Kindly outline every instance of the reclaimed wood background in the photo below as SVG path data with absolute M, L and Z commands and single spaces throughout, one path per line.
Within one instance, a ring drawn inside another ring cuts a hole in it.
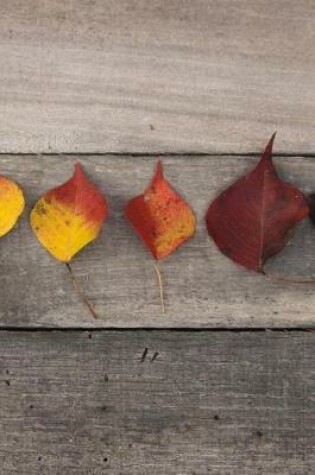
M 211 198 L 234 179 L 253 166 L 270 135 L 277 129 L 276 161 L 284 178 L 296 182 L 306 194 L 315 189 L 315 37 L 315 3 L 311 0 L 253 0 L 133 0 L 0 0 L 0 172 L 17 180 L 26 191 L 27 211 L 15 229 L 0 241 L 0 473 L 8 475 L 312 475 L 314 463 L 314 329 L 315 286 L 293 285 L 244 271 L 220 254 L 205 232 L 204 215 Z M 31 206 L 42 192 L 69 178 L 77 158 L 108 197 L 112 213 L 99 240 L 83 251 L 72 264 L 78 279 L 101 319 L 93 321 L 74 293 L 65 267 L 52 259 L 33 238 L 28 219 Z M 151 257 L 121 215 L 126 200 L 143 190 L 151 176 L 158 154 L 162 154 L 168 178 L 193 206 L 198 216 L 198 235 L 162 264 L 167 315 L 161 316 L 156 278 Z M 270 271 L 300 276 L 315 275 L 314 229 L 306 222 L 298 227 L 293 243 L 270 263 Z
M 315 77 L 314 57 L 315 3 L 311 0 L 279 0 L 275 2 L 264 0 L 116 0 L 0 0 L 0 108 L 0 150 L 6 152 L 185 152 L 223 152 L 236 153 L 257 151 L 262 139 L 279 130 L 277 149 L 282 152 L 314 153 Z
M 313 424 L 314 340 L 311 334 L 300 332 L 283 333 L 247 332 L 178 332 L 155 331 L 113 332 L 105 331 L 91 332 L 4 332 L 0 332 L 0 368 L 2 383 L 0 387 L 0 413 L 2 424 L 0 433 L 1 465 L 4 474 L 60 474 L 189 475 L 224 474 L 312 475 L 315 461 L 312 445 Z

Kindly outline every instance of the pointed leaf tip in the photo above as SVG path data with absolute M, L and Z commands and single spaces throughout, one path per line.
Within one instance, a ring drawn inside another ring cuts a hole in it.
M 274 132 L 266 146 L 262 156 L 262 161 L 272 161 L 272 156 L 273 146 L 276 135 L 277 132 Z
M 155 183 L 164 179 L 163 162 L 159 159 L 156 165 L 156 168 L 154 176 L 152 182 Z
M 85 177 L 85 174 L 82 165 L 81 166 L 80 162 L 76 162 L 74 166 L 74 177 L 79 178 L 81 176 Z

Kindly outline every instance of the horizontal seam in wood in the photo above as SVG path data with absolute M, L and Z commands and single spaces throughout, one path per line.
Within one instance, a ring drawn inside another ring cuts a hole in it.
M 229 328 L 225 327 L 209 328 L 204 328 L 186 327 L 182 328 L 172 327 L 103 327 L 99 328 L 93 327 L 66 327 L 62 328 L 52 327 L 15 327 L 9 326 L 7 327 L 1 327 L 0 332 L 45 332 L 80 332 L 78 331 L 87 332 L 137 332 L 135 331 L 144 332 L 190 332 L 221 333 L 263 333 L 268 332 L 285 333 L 292 332 L 311 333 L 315 331 L 315 328 L 309 327 L 292 327 L 274 328 L 268 327 L 264 328 L 260 327 L 246 328 L 248 327 Z
M 193 152 L 187 152 L 183 151 L 179 152 L 169 152 L 165 151 L 163 152 L 156 152 L 152 153 L 140 152 L 48 152 L 50 153 L 44 152 L 0 152 L 0 157 L 4 156 L 9 157 L 9 156 L 44 157 L 56 157 L 60 156 L 79 157 L 103 156 L 134 157 L 140 158 L 151 157 L 151 158 L 158 157 L 237 157 L 241 158 L 246 157 L 260 157 L 262 152 Z M 315 152 L 311 153 L 302 153 L 296 152 L 284 153 L 278 152 L 273 154 L 274 157 L 286 157 L 315 158 Z

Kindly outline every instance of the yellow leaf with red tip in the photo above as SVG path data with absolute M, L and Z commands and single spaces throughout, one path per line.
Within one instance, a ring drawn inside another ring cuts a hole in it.
M 45 249 L 51 253 L 55 258 L 63 262 L 69 262 L 76 253 L 98 236 L 102 225 L 108 214 L 108 208 L 106 199 L 94 184 L 88 180 L 83 171 L 80 164 L 76 164 L 73 177 L 67 182 L 43 195 L 35 205 L 31 213 L 31 226 L 38 239 Z
M 7 233 L 13 228 L 23 211 L 25 206 L 25 202 L 22 190 L 16 183 L 0 175 L 0 237 L 5 235 Z
M 125 212 L 126 216 L 145 243 L 155 258 L 159 260 L 168 256 L 195 233 L 196 221 L 194 213 L 182 197 L 175 191 L 164 177 L 162 164 L 159 160 L 156 171 L 151 183 L 142 195 L 136 196 L 128 202 Z

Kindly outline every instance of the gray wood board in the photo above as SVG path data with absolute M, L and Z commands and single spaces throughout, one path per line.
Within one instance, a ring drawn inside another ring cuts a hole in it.
M 276 281 L 245 270 L 221 254 L 207 235 L 204 218 L 208 205 L 214 196 L 238 177 L 252 168 L 257 159 L 248 157 L 224 156 L 190 157 L 163 157 L 167 178 L 195 209 L 198 219 L 197 235 L 161 264 L 165 294 L 166 316 L 161 314 L 158 285 L 152 257 L 123 216 L 124 204 L 133 196 L 142 192 L 149 182 L 156 164 L 156 157 L 81 156 L 80 160 L 88 175 L 109 198 L 110 216 L 99 239 L 83 250 L 73 261 L 73 268 L 78 280 L 100 317 L 97 322 L 92 318 L 80 301 L 70 282 L 66 266 L 52 258 L 40 245 L 30 229 L 28 211 L 43 192 L 62 183 L 72 175 L 75 157 L 57 156 L 44 157 L 36 156 L 0 156 L 0 173 L 7 175 L 21 183 L 25 190 L 27 199 L 27 210 L 16 229 L 1 239 L 0 252 L 0 326 L 116 327 L 309 327 L 314 325 L 315 292 L 314 285 L 301 285 Z M 314 276 L 315 233 L 307 219 L 297 230 L 290 246 L 270 263 L 271 270 L 290 276 Z M 276 157 L 276 163 L 284 177 L 296 183 L 305 193 L 315 189 L 315 162 L 313 158 L 291 157 Z
M 0 151 L 5 152 L 159 152 L 163 151 L 236 152 L 256 151 L 275 129 L 279 130 L 278 150 L 282 152 L 307 153 L 314 151 L 315 81 L 314 31 L 315 27 L 315 3 L 309 0 L 280 0 L 276 2 L 265 0 L 197 0 L 192 2 L 180 0 L 137 0 L 130 2 L 123 0 L 66 1 L 44 0 L 13 0 L 0 2 Z
M 38 474 L 65 475 L 107 474 L 116 475 L 310 475 L 314 468 L 314 335 L 309 332 L 175 332 L 160 331 L 92 332 L 12 332 L 0 331 L 0 456 L 2 473 L 6 475 L 34 475 Z

